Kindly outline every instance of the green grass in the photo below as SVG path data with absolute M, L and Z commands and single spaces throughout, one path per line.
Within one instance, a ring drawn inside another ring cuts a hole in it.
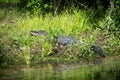
M 89 48 L 91 44 L 96 44 L 102 47 L 105 52 L 106 55 L 119 55 L 120 41 L 115 37 L 112 34 L 108 35 L 107 31 L 103 31 L 98 28 L 96 29 L 93 28 L 94 26 L 91 20 L 93 20 L 92 14 L 89 13 L 85 10 L 80 10 L 74 9 L 73 13 L 69 13 L 68 11 L 65 11 L 56 16 L 53 17 L 52 14 L 46 14 L 43 16 L 39 14 L 40 15 L 32 15 L 28 12 L 21 12 L 16 9 L 11 10 L 7 9 L 0 9 L 0 47 L 1 45 L 0 50 L 4 56 L 3 63 L 4 65 L 9 64 L 20 64 L 22 63 L 29 64 L 32 62 L 38 62 L 50 60 L 60 61 L 66 61 L 66 60 L 70 61 L 75 59 L 76 61 L 77 55 L 85 54 L 84 55 L 84 56 L 90 58 L 92 57 L 92 53 Z M 51 56 L 47 56 L 52 53 L 52 49 L 53 49 L 55 44 L 54 42 L 48 43 L 45 38 L 39 37 L 35 37 L 30 35 L 30 31 L 32 30 L 38 31 L 40 30 L 44 30 L 48 32 L 52 41 L 54 38 L 56 41 L 58 33 L 59 34 L 61 34 L 73 37 L 77 39 L 82 43 L 83 43 L 82 46 L 75 47 L 71 47 L 66 50 L 68 51 L 63 52 L 60 54 L 55 54 Z M 98 22 L 100 23 L 93 23 L 99 26 L 102 25 L 102 20 Z M 37 47 L 36 46 L 37 44 L 39 49 L 38 52 L 35 51 Z M 36 54 L 31 54 L 31 49 L 33 49 L 33 53 L 35 53 Z M 40 49 L 39 47 L 41 44 L 42 48 Z M 62 60 L 61 59 L 62 56 Z

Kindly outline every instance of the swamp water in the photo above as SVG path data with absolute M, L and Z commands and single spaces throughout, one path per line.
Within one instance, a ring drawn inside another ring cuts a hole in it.
M 54 65 L 49 63 L 35 66 L 29 67 L 31 66 L 22 67 L 20 68 L 16 66 L 17 67 L 13 67 L 5 69 L 0 69 L 0 80 L 120 80 L 120 57 L 116 57 L 112 58 L 107 59 L 109 58 L 107 58 L 103 60 L 103 58 L 101 63 L 95 63 L 95 64 L 91 62 L 87 63 L 82 63 L 66 64 L 58 64 Z

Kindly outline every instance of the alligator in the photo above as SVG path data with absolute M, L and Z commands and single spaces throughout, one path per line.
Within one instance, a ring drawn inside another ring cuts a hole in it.
M 64 46 L 72 45 L 76 44 L 80 44 L 79 40 L 76 39 L 72 37 L 68 36 L 64 36 L 60 34 L 58 34 L 58 36 L 57 41 L 53 50 L 53 52 L 57 53 L 62 50 L 64 49 L 62 48 L 66 48 Z M 30 34 L 33 36 L 40 36 L 44 35 L 47 39 L 49 42 L 50 40 L 50 38 L 47 32 L 43 30 L 39 30 L 41 31 L 30 31 Z M 93 51 L 102 57 L 105 58 L 104 52 L 103 52 L 102 48 L 98 47 L 100 46 L 94 45 L 90 45 L 91 50 Z
M 48 41 L 50 42 L 50 38 L 48 34 L 49 33 L 43 30 L 39 30 L 41 31 L 30 31 L 31 36 L 45 36 Z
M 79 40 L 76 39 L 69 36 L 64 36 L 60 34 L 58 35 L 58 39 L 57 43 L 61 45 L 66 45 L 75 44 L 79 43 Z
M 62 50 L 63 46 L 65 46 L 73 44 L 81 44 L 79 46 L 85 45 L 83 44 L 82 44 L 79 42 L 80 41 L 72 37 L 68 36 L 64 36 L 60 34 L 59 36 L 58 34 L 58 39 L 56 45 L 54 49 L 55 52 L 59 52 L 59 50 Z M 103 52 L 102 48 L 96 45 L 90 45 L 90 49 L 96 53 L 100 56 L 104 58 L 105 58 L 104 52 Z M 61 45 L 62 45 L 62 46 L 61 47 Z
M 102 48 L 98 47 L 100 46 L 95 45 L 91 45 L 91 50 L 95 52 L 95 53 L 99 53 L 97 54 L 99 55 L 104 58 L 105 58 L 104 52 L 103 52 Z

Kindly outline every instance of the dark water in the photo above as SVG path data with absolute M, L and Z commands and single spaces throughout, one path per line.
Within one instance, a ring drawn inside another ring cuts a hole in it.
M 82 63 L 76 64 L 63 64 L 53 65 L 49 63 L 42 65 L 43 66 L 39 65 L 30 67 L 31 66 L 26 66 L 22 67 L 16 66 L 6 69 L 0 69 L 0 80 L 120 80 L 120 58 L 110 58 L 112 59 L 107 59 L 103 61 L 101 62 L 103 63 L 97 64 L 90 63 L 84 64 L 80 64 Z

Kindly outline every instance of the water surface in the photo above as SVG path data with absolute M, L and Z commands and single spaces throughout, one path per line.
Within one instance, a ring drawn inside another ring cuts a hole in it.
M 97 61 L 102 63 L 96 63 L 92 62 L 88 63 L 81 63 L 75 64 L 77 63 L 67 64 L 54 64 L 54 65 L 50 63 L 40 65 L 32 66 L 21 66 L 23 67 L 17 66 L 13 66 L 9 68 L 5 69 L 0 69 L 0 80 L 120 80 L 120 57 L 111 58 L 107 59 L 107 58 L 101 61 Z

